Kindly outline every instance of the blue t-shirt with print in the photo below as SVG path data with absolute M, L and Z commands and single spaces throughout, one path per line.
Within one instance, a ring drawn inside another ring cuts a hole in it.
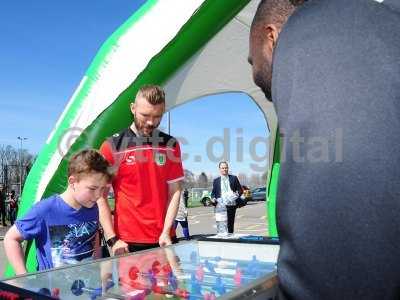
M 98 228 L 99 216 L 97 204 L 91 208 L 82 207 L 77 210 L 68 205 L 59 195 L 54 195 L 35 204 L 25 216 L 17 220 L 15 224 L 17 228 L 25 240 L 35 240 L 37 251 L 38 271 L 43 270 L 67 264 L 73 264 L 83 260 L 92 259 L 94 252 L 94 246 L 96 235 Z

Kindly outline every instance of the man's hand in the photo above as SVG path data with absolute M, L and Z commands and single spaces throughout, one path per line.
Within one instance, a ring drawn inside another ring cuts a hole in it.
M 170 234 L 164 233 L 162 233 L 159 238 L 159 243 L 160 247 L 163 247 L 168 246 L 172 244 L 171 239 L 169 235 Z
M 160 247 L 164 247 L 172 244 L 171 239 L 169 235 L 176 216 L 178 210 L 181 192 L 181 181 L 176 181 L 178 182 L 168 183 L 168 188 L 169 202 L 162 232 L 159 238 L 159 243 Z
M 111 249 L 112 254 L 113 256 L 118 255 L 119 255 L 130 252 L 129 251 L 128 248 L 128 244 L 125 242 L 121 240 L 117 240 Z

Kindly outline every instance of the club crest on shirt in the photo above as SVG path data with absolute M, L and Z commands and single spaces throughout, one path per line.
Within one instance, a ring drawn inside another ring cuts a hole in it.
M 154 156 L 154 160 L 157 165 L 160 166 L 164 166 L 166 162 L 166 154 L 162 153 L 158 153 L 156 152 Z

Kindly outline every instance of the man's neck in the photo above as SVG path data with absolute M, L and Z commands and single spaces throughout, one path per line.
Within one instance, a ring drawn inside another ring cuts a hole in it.
M 153 132 L 158 129 L 154 129 L 150 136 L 145 136 L 139 132 L 134 122 L 133 122 L 130 127 L 130 129 L 134 132 L 137 137 L 149 138 L 149 137 L 153 136 Z
M 130 128 L 136 135 L 137 136 L 141 136 L 141 135 L 138 131 L 135 125 L 135 123 L 132 123 L 130 127 Z

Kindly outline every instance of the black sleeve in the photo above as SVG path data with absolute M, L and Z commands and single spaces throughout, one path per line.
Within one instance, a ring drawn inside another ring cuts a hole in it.
M 322 299 L 326 300 L 345 299 L 400 299 L 398 266 L 400 266 L 400 203 L 399 199 L 400 191 L 400 80 L 400 14 L 384 5 L 395 1 L 328 0 L 308 1 L 291 16 L 281 32 L 273 57 L 272 94 L 283 139 L 285 159 L 281 161 L 276 206 L 280 247 L 277 266 L 280 287 L 288 299 Z M 372 242 L 377 237 L 380 242 Z
M 216 180 L 213 181 L 213 186 L 212 190 L 211 195 L 212 198 L 216 198 Z

